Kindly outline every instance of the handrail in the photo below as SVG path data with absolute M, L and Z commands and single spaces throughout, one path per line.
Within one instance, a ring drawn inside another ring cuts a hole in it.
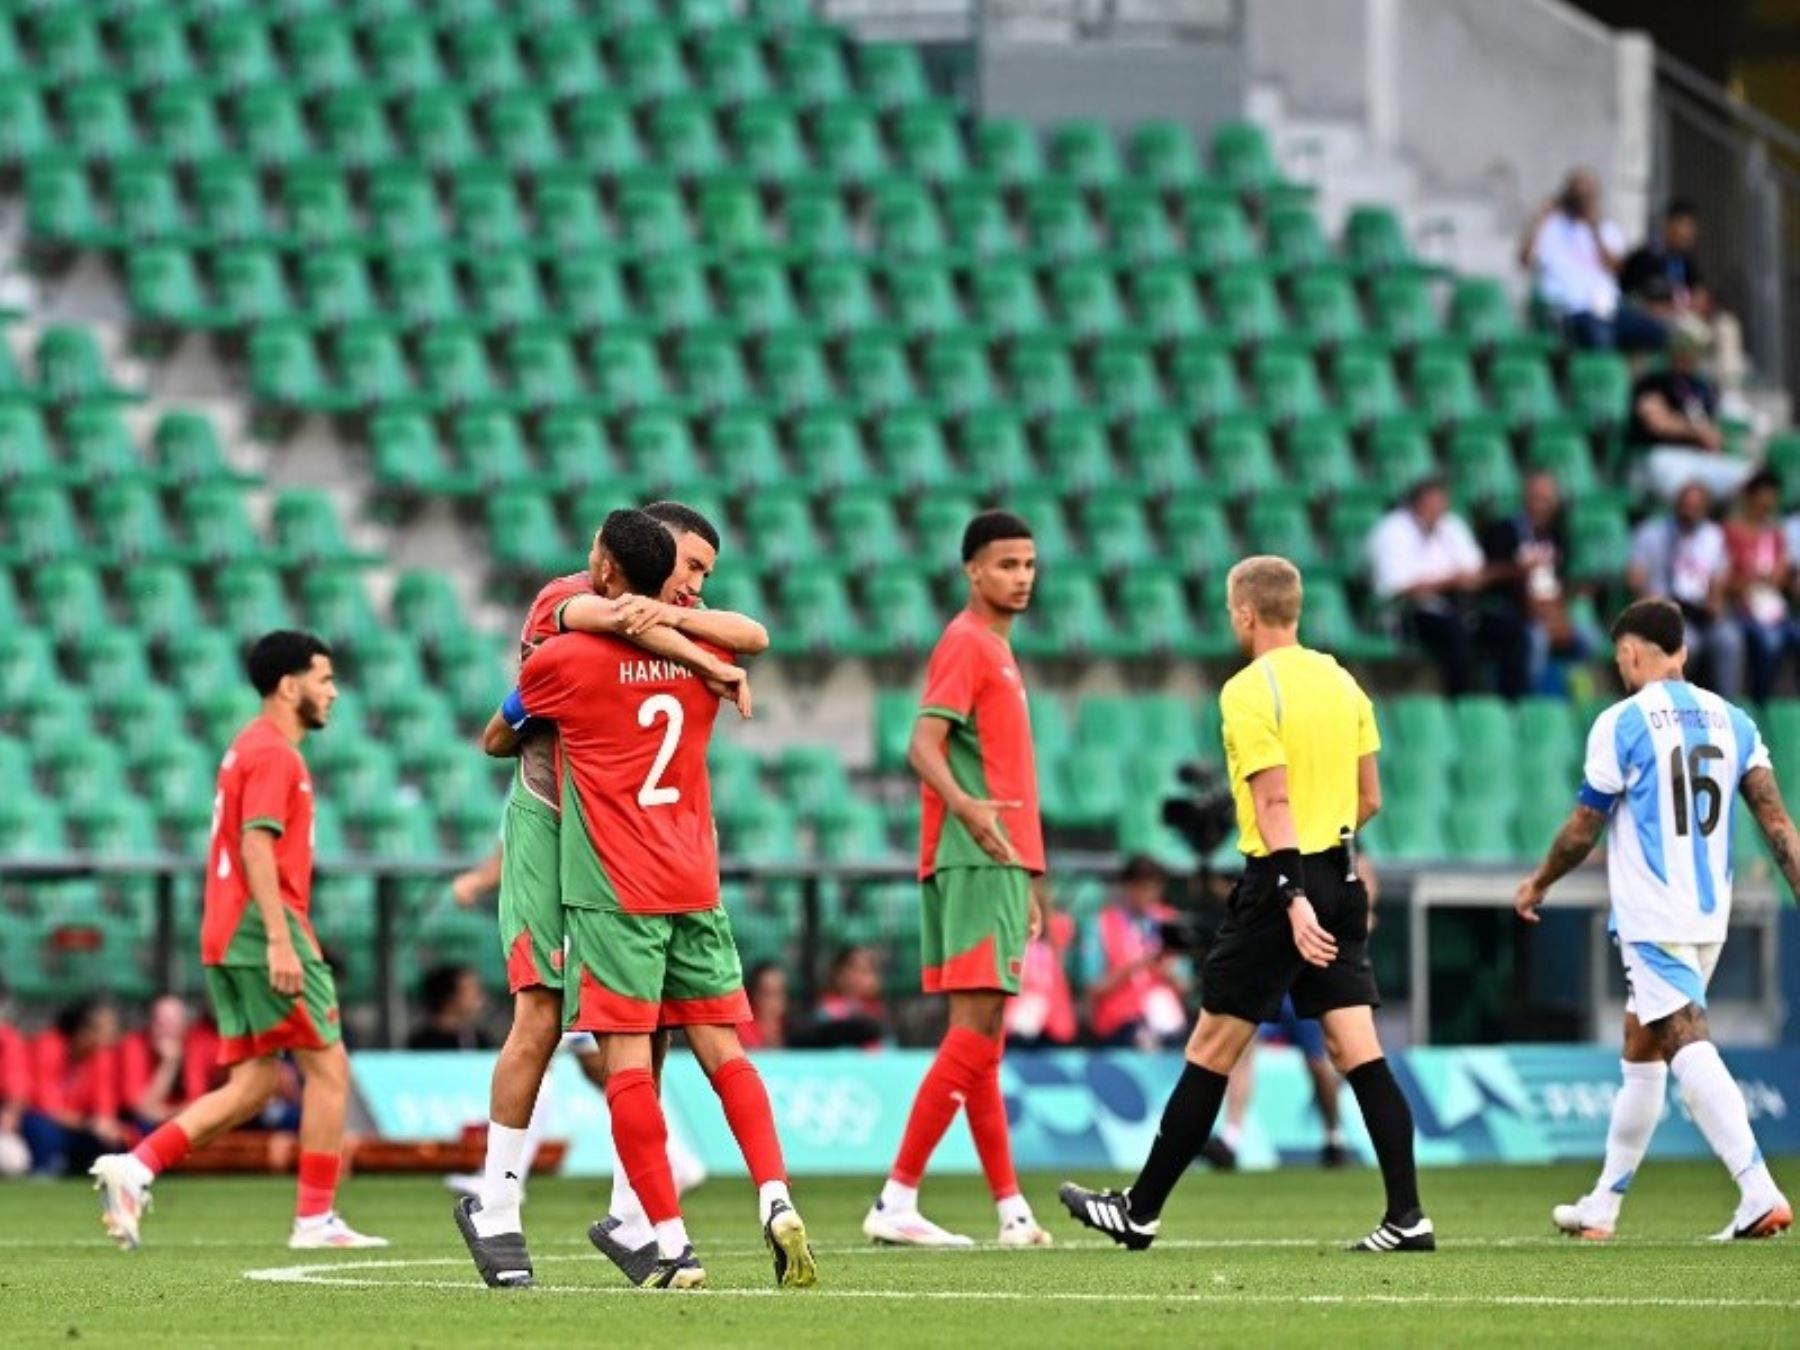
M 1800 132 L 1765 113 L 1732 97 L 1726 89 L 1689 64 L 1659 48 L 1656 55 L 1657 73 L 1691 97 L 1706 105 L 1710 111 L 1730 122 L 1740 123 L 1758 136 L 1773 143 L 1786 153 L 1800 160 Z

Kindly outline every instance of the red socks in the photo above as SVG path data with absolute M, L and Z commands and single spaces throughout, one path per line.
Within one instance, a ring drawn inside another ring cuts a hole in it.
M 301 1220 L 321 1218 L 331 1213 L 340 1169 L 340 1156 L 334 1153 L 302 1151 L 299 1155 L 296 1218 Z
M 727 1121 L 750 1171 L 752 1179 L 759 1187 L 768 1182 L 786 1182 L 787 1175 L 768 1093 L 758 1071 L 748 1058 L 738 1058 L 724 1063 L 712 1077 L 711 1083 L 720 1100 Z
M 652 1224 L 680 1218 L 677 1194 L 667 1156 L 667 1127 L 650 1070 L 633 1067 L 611 1074 L 605 1088 L 618 1164 L 624 1171 Z
M 155 1176 L 177 1165 L 191 1153 L 192 1143 L 184 1128 L 173 1119 L 160 1126 L 147 1136 L 132 1150 L 133 1156 Z
M 989 1042 L 990 1056 L 987 1069 L 968 1093 L 966 1100 L 966 1114 L 969 1127 L 984 1173 L 994 1199 L 999 1202 L 1020 1193 L 1010 1147 L 1010 1134 L 1004 1099 L 1000 1086 L 999 1066 L 1004 1046 L 1004 1033 L 1000 1040 Z
M 917 1187 L 932 1154 L 964 1101 L 972 1102 L 982 1077 L 997 1071 L 997 1055 L 995 1043 L 966 1028 L 952 1027 L 947 1033 L 932 1064 L 918 1090 L 891 1174 L 893 1180 L 905 1186 Z M 1000 1118 L 1004 1133 L 1004 1112 Z

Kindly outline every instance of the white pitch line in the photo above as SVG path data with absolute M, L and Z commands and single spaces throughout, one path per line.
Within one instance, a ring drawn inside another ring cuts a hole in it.
M 1742 1298 L 1587 1296 L 1431 1293 L 1413 1294 L 1327 1294 L 1092 1292 L 1075 1291 L 834 1289 L 827 1287 L 796 1295 L 769 1288 L 700 1290 L 702 1299 L 760 1299 L 782 1297 L 870 1301 L 1013 1302 L 1340 1306 L 1454 1305 L 1486 1307 L 1581 1308 L 1748 1309 L 1800 1311 L 1800 1299 Z M 344 1272 L 392 1270 L 462 1264 L 451 1258 L 304 1264 L 247 1271 L 244 1278 L 259 1282 L 341 1288 L 391 1289 L 404 1288 L 487 1293 L 485 1287 L 471 1280 L 393 1280 L 357 1277 Z M 618 1286 L 547 1286 L 532 1293 L 599 1297 L 642 1296 L 644 1291 Z

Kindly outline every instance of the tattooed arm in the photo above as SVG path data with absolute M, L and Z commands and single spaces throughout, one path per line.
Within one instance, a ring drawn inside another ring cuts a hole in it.
M 1605 828 L 1608 816 L 1584 803 L 1576 806 L 1556 837 L 1535 873 L 1520 884 L 1515 894 L 1515 910 L 1521 919 L 1533 923 L 1539 921 L 1537 911 L 1545 901 L 1549 888 L 1589 856 Z
M 1773 857 L 1792 892 L 1800 896 L 1800 834 L 1785 807 L 1773 771 L 1759 766 L 1743 776 L 1740 789 L 1768 843 Z

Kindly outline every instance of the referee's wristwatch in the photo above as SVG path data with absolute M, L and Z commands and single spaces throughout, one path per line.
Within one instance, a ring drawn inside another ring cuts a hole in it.
M 1290 908 L 1293 900 L 1305 894 L 1302 856 L 1298 849 L 1291 848 L 1272 852 L 1269 857 L 1276 874 L 1275 894 L 1279 899 L 1284 910 Z

